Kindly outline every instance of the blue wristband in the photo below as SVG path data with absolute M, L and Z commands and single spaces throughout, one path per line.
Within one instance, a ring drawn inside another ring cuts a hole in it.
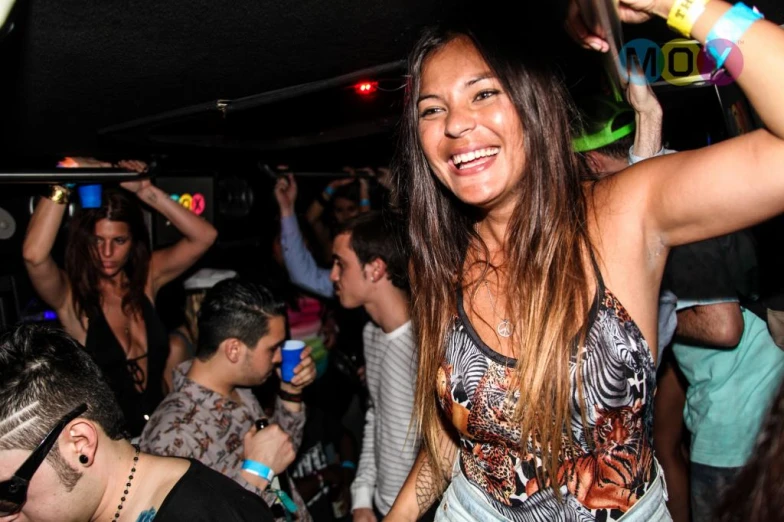
M 365 198 L 364 198 L 360 200 L 360 206 L 363 206 L 370 207 L 371 204 L 369 199 Z
M 739 1 L 723 14 L 711 29 L 706 39 L 705 47 L 716 61 L 717 69 L 722 68 L 732 49 L 718 48 L 724 46 L 710 45 L 714 40 L 725 40 L 737 45 L 740 39 L 753 23 L 765 17 L 755 8 L 753 9 Z
M 250 460 L 244 460 L 242 465 L 242 469 L 252 474 L 260 477 L 270 482 L 271 482 L 275 475 L 274 471 L 272 469 L 265 465 L 256 461 Z
M 341 463 L 341 467 L 344 468 L 349 469 L 356 470 L 356 466 L 355 463 L 349 460 L 345 460 Z
M 331 196 L 334 194 L 335 190 L 331 185 L 327 185 L 325 189 L 324 188 L 324 192 L 330 196 Z

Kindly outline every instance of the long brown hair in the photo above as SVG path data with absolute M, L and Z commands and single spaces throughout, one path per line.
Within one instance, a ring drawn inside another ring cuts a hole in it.
M 570 407 L 570 360 L 575 353 L 575 340 L 583 334 L 591 299 L 585 255 L 590 251 L 586 222 L 586 206 L 580 180 L 584 164 L 572 151 L 570 134 L 571 100 L 557 76 L 543 63 L 511 53 L 522 45 L 509 46 L 498 40 L 500 34 L 481 35 L 477 30 L 432 28 L 425 31 L 408 59 L 410 79 L 395 169 L 397 203 L 410 211 L 409 231 L 412 251 L 412 313 L 420 346 L 415 409 L 429 459 L 435 464 L 438 429 L 436 394 L 437 374 L 457 308 L 457 292 L 464 281 L 466 255 L 469 250 L 487 253 L 487 248 L 473 228 L 479 212 L 457 200 L 431 173 L 419 139 L 417 101 L 420 92 L 422 67 L 429 55 L 459 36 L 469 38 L 497 77 L 514 104 L 524 132 L 525 166 L 518 189 L 520 196 L 508 226 L 505 249 L 508 278 L 506 308 L 516 327 L 513 339 L 517 358 L 515 391 L 521 392 L 514 414 L 523 429 L 523 451 L 533 451 L 532 446 L 541 448 L 543 469 L 537 471 L 544 480 L 556 479 L 559 463 L 566 450 L 563 436 L 569 433 Z
M 121 301 L 124 313 L 141 313 L 143 304 L 146 297 L 144 293 L 148 275 L 150 256 L 149 237 L 140 206 L 129 195 L 126 191 L 117 189 L 103 189 L 101 207 L 93 209 L 82 209 L 70 223 L 68 240 L 65 255 L 65 270 L 71 284 L 72 300 L 77 317 L 86 316 L 89 320 L 101 314 L 101 295 L 99 289 L 99 283 L 102 276 L 99 268 L 100 262 L 95 246 L 94 236 L 96 223 L 102 219 L 123 222 L 128 225 L 132 243 L 130 255 L 126 263 L 122 268 L 128 279 L 128 290 Z

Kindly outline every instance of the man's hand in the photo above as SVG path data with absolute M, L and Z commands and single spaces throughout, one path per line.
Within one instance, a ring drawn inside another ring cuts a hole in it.
M 281 381 L 280 385 L 282 390 L 294 394 L 301 394 L 304 388 L 314 381 L 317 373 L 314 361 L 310 355 L 311 351 L 311 347 L 306 347 L 301 354 L 301 362 L 293 369 L 294 375 L 290 383 Z M 278 376 L 281 377 L 280 368 L 277 368 Z
M 641 115 L 662 115 L 662 109 L 660 104 L 638 63 L 630 64 L 628 73 L 630 80 L 628 84 L 626 95 L 629 103 L 636 112 Z
M 635 136 L 632 151 L 633 155 L 642 158 L 654 157 L 662 149 L 662 135 L 663 111 L 651 87 L 647 82 L 645 75 L 641 70 L 638 63 L 632 61 L 628 70 L 630 80 L 628 84 L 626 93 L 629 104 L 634 108 L 636 121 Z
M 282 177 L 277 180 L 274 190 L 275 196 L 281 211 L 281 217 L 286 217 L 294 215 L 294 210 L 298 189 L 293 174 L 289 173 L 284 177 Z
M 278 424 L 272 424 L 261 430 L 257 430 L 254 426 L 244 437 L 243 457 L 247 460 L 257 461 L 271 468 L 276 475 L 284 471 L 294 461 L 296 454 L 290 437 L 282 430 Z
M 352 511 L 353 518 L 353 522 L 378 522 L 373 510 L 369 508 L 359 508 Z

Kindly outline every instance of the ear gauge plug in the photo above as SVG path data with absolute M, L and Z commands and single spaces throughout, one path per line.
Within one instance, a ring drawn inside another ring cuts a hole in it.
M 80 454 L 78 460 L 79 458 L 79 462 L 83 465 L 87 465 L 89 463 L 89 459 L 86 455 L 82 454 Z

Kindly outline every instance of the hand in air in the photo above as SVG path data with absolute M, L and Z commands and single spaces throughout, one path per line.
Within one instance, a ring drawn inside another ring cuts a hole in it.
M 122 160 L 117 163 L 117 167 L 132 171 L 141 174 L 148 170 L 148 166 L 145 162 L 137 160 Z M 149 179 L 141 179 L 143 180 L 122 182 L 121 187 L 129 191 L 137 194 L 141 191 L 152 186 L 152 185 Z
M 582 0 L 569 0 L 565 25 L 566 31 L 574 40 L 584 48 L 604 52 L 609 51 L 609 44 L 600 27 L 588 27 L 586 19 L 590 19 L 583 10 L 585 5 L 589 3 Z M 622 22 L 638 24 L 646 21 L 659 14 L 666 17 L 673 0 L 620 0 L 618 7 L 619 18 Z
M 285 217 L 286 216 L 293 215 L 296 200 L 298 192 L 298 188 L 295 180 L 293 174 L 287 173 L 284 177 L 280 177 L 276 182 L 274 190 L 275 196 L 281 211 L 281 215 Z

